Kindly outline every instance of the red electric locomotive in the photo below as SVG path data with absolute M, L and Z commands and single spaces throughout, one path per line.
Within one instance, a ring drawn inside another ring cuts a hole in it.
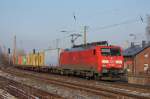
M 72 47 L 74 48 L 64 50 L 60 55 L 60 65 L 63 70 L 67 70 L 70 72 L 70 70 L 73 75 L 78 75 L 86 77 L 104 78 L 107 79 L 119 77 L 123 72 L 123 62 L 122 49 L 118 46 L 116 46 L 108 45 L 107 41 L 101 41 L 103 42 L 99 42 L 89 43 L 85 45 L 79 45 Z M 67 73 L 65 72 L 69 73 L 67 71 L 64 72 Z

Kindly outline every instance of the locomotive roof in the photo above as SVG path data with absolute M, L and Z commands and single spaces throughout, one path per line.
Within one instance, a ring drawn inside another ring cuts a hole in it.
M 86 47 L 84 46 L 88 47 L 101 45 L 102 46 L 108 46 L 108 42 L 106 41 L 101 41 L 97 42 L 88 43 L 85 45 L 86 44 L 74 45 L 73 48 L 82 47 Z
M 67 49 L 64 51 L 79 51 L 87 49 L 93 48 L 95 47 L 77 47 L 75 48 Z
M 112 47 L 118 47 L 116 46 L 111 46 L 113 45 L 106 46 L 102 46 L 98 45 L 96 46 L 92 46 L 82 47 L 78 47 L 67 49 L 64 50 L 67 51 L 80 51 L 88 49 L 94 49 L 96 47 L 100 47 L 105 48 L 109 47 L 107 48 Z
M 85 45 L 86 44 L 74 45 L 73 47 L 69 49 L 65 49 L 65 51 L 79 51 L 89 49 L 93 49 L 98 46 L 105 47 L 115 47 L 117 46 L 108 45 L 108 42 L 106 41 L 101 41 L 97 42 L 88 43 Z

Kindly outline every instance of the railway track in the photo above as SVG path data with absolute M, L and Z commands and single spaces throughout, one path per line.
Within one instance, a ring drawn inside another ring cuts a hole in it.
M 12 80 L 7 79 L 3 77 L 0 77 L 0 80 L 4 82 L 3 83 L 1 82 L 0 84 L 4 86 L 1 86 L 3 89 L 17 98 L 22 99 L 60 99 L 62 98 L 56 95 L 51 94 L 35 88 L 30 86 L 28 86 L 24 84 L 16 82 Z
M 78 83 L 70 82 L 58 79 L 50 78 L 49 78 L 43 75 L 42 76 L 38 76 L 42 74 L 38 73 L 40 74 L 33 72 L 21 72 L 16 70 L 11 68 L 12 69 L 8 68 L 10 69 L 6 69 L 4 70 L 3 68 L 4 71 L 13 75 L 19 76 L 22 77 L 29 77 L 33 79 L 39 80 L 43 80 L 42 81 L 47 83 L 54 84 L 56 85 L 65 87 L 78 90 L 82 90 L 90 93 L 102 96 L 109 99 L 130 99 L 128 98 L 133 99 L 150 99 L 150 93 L 148 93 L 148 91 L 150 92 L 149 88 L 147 89 L 137 88 L 125 85 L 124 86 L 120 84 L 121 85 L 117 85 L 119 86 L 118 88 L 116 85 L 112 85 L 101 83 L 100 85 L 100 83 L 95 86 L 94 86 L 90 84 L 87 85 L 87 84 Z M 15 70 L 15 72 L 13 71 Z M 121 87 L 123 88 L 120 88 Z M 128 88 L 125 88 L 126 87 Z
M 40 89 L 38 89 L 34 87 L 27 85 L 23 83 L 18 82 L 14 80 L 6 78 L 7 77 L 0 76 L 0 89 L 3 91 L 2 95 L 0 95 L 0 99 L 65 99 L 55 94 L 52 94 L 47 92 Z M 6 73 L 10 72 L 9 74 L 11 73 L 12 75 L 12 72 L 9 71 Z M 3 94 L 5 92 L 6 95 L 3 95 Z M 3 70 L 2 68 L 1 70 Z M 13 97 L 10 97 L 11 96 Z
M 146 86 L 140 85 L 130 84 L 126 82 L 117 81 L 113 82 L 109 81 L 111 82 L 107 81 L 103 81 L 89 80 L 84 80 L 86 79 L 82 80 L 83 83 L 84 84 L 88 82 L 88 86 L 89 85 L 93 86 L 91 85 L 97 85 L 96 87 L 100 86 L 99 85 L 108 86 L 116 88 L 121 88 L 122 90 L 122 88 L 130 90 L 138 90 L 140 92 L 145 92 L 150 91 L 150 86 Z M 78 81 L 80 82 L 81 79 L 80 79 L 76 77 L 71 76 L 67 77 L 69 76 L 64 76 L 63 75 L 63 79 L 61 79 L 62 77 L 61 75 L 57 75 L 59 76 L 52 74 L 50 75 L 56 76 L 53 78 L 60 78 L 58 79 L 63 81 L 64 81 L 64 77 L 68 82 L 70 81 L 71 82 L 75 81 L 74 83 L 79 83 L 77 82 L 76 81 L 80 80 Z M 44 72 L 40 72 L 40 75 L 41 76 L 44 78 L 48 75 L 41 75 L 42 74 L 48 74 L 48 72 L 44 73 L 46 72 L 42 73 Z M 33 74 L 37 74 L 37 77 L 39 73 L 34 71 L 31 71 L 26 73 L 30 73 L 32 75 Z M 26 71 L 25 69 L 25 71 L 23 70 L 25 73 Z M 74 79 L 76 80 L 73 80 Z

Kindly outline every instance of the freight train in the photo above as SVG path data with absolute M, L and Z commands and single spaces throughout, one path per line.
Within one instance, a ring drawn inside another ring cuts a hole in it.
M 96 42 L 78 45 L 73 46 L 71 49 L 66 49 L 60 53 L 59 62 L 59 66 L 53 66 L 49 67 L 43 66 L 32 66 L 32 64 L 29 66 L 20 66 L 18 67 L 23 67 L 24 69 L 37 70 L 43 72 L 47 72 L 64 75 L 70 75 L 83 77 L 87 78 L 102 79 L 107 80 L 120 79 L 120 77 L 123 73 L 123 60 L 122 49 L 118 46 L 108 45 L 107 41 L 103 41 L 99 42 Z

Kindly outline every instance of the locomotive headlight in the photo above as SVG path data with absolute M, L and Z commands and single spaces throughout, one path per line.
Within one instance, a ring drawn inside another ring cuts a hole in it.
M 102 60 L 102 63 L 109 63 L 109 61 L 107 60 Z
M 116 64 L 122 64 L 122 60 L 116 60 Z

